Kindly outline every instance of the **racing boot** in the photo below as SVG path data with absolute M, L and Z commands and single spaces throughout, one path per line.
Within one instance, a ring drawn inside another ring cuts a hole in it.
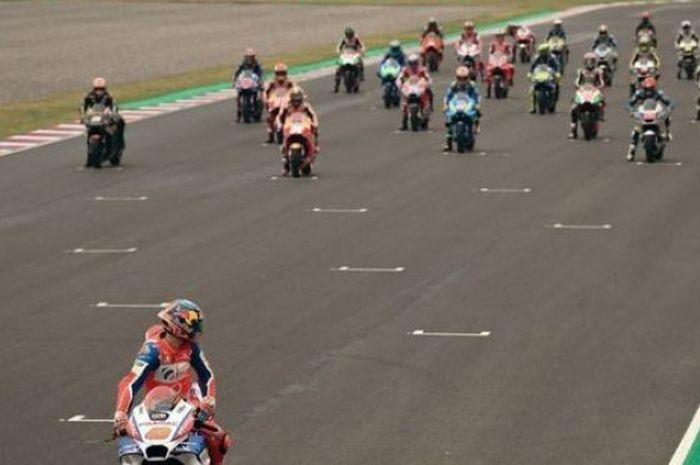
M 636 146 L 632 144 L 630 144 L 626 158 L 626 160 L 630 162 L 634 161 L 635 157 L 636 150 Z
M 273 131 L 268 129 L 268 137 L 265 143 L 269 144 L 273 144 L 274 142 L 274 135 Z
M 402 131 L 407 131 L 408 129 L 408 114 L 406 113 L 404 113 L 402 117 L 402 121 L 400 129 Z
M 453 141 L 452 137 L 448 135 L 446 139 L 446 142 L 444 147 L 443 148 L 443 152 L 445 153 L 452 152 L 453 148 Z
M 570 131 L 568 138 L 571 139 L 577 139 L 578 135 L 577 128 L 578 125 L 577 124 L 572 122 L 571 124 Z

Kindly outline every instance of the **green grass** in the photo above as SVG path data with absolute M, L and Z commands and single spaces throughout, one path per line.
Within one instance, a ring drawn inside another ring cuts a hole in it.
M 23 133 L 55 124 L 76 119 L 85 89 L 60 93 L 37 100 L 0 105 L 0 139 L 15 134 Z M 230 63 L 205 69 L 159 78 L 111 86 L 110 91 L 119 102 L 124 102 L 147 99 L 184 89 L 228 81 L 232 70 Z M 543 8 L 563 7 L 585 3 L 579 0 L 494 0 L 488 5 L 505 7 L 481 14 L 474 19 L 477 23 L 483 24 L 502 20 Z M 335 55 L 333 43 L 327 46 L 315 47 L 281 55 L 263 56 L 262 59 L 266 66 L 271 66 L 278 61 L 283 61 L 292 66 L 333 58 Z M 477 1 L 436 0 L 431 2 L 419 0 L 351 0 L 342 4 L 385 4 L 389 5 L 410 4 L 452 5 L 457 4 L 477 4 Z M 416 39 L 421 26 L 417 24 L 416 29 L 399 33 L 386 33 L 365 37 L 368 47 L 382 46 L 395 38 L 406 41 Z M 442 24 L 447 33 L 459 30 L 466 17 Z M 301 0 L 301 2 L 290 2 L 283 0 L 272 0 L 278 3 L 322 3 L 327 4 L 342 3 L 335 0 Z M 198 2 L 232 2 L 229 0 L 187 0 Z M 186 0 L 157 0 L 167 2 L 183 2 Z M 244 3 L 264 3 L 263 1 L 251 0 Z

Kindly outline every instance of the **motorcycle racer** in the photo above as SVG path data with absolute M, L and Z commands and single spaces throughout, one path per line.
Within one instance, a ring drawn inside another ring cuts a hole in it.
M 194 302 L 184 299 L 178 299 L 171 303 L 158 314 L 161 324 L 152 326 L 147 330 L 142 348 L 137 355 L 131 371 L 119 381 L 114 420 L 114 434 L 120 436 L 126 433 L 129 412 L 138 391 L 143 387 L 147 392 L 159 386 L 168 386 L 187 399 L 199 409 L 203 425 L 200 432 L 205 437 L 213 465 L 221 465 L 226 452 L 233 444 L 231 437 L 213 420 L 216 390 L 214 375 L 196 338 L 202 331 L 203 314 L 200 308 Z M 196 385 L 193 376 L 193 371 L 196 376 Z
M 283 88 L 289 91 L 296 87 L 296 84 L 288 78 L 288 69 L 285 63 L 277 63 L 274 68 L 274 79 L 268 82 L 263 93 L 266 101 L 270 98 L 271 94 L 279 88 Z M 268 136 L 267 143 L 273 143 L 275 130 L 274 125 L 276 115 L 270 114 L 270 110 L 268 107 Z
M 442 110 L 446 112 L 451 101 L 458 92 L 467 92 L 477 103 L 477 113 L 478 117 L 474 122 L 474 132 L 480 133 L 480 119 L 481 115 L 480 106 L 480 96 L 478 91 L 471 78 L 469 69 L 463 65 L 456 69 L 456 78 L 449 87 L 445 96 Z M 446 139 L 446 143 L 443 149 L 444 152 L 451 152 L 453 148 L 453 133 L 450 121 L 446 119 L 445 125 L 447 129 Z
M 591 84 L 599 89 L 606 87 L 602 70 L 596 67 L 596 58 L 594 54 L 589 52 L 585 54 L 583 60 L 584 66 L 577 71 L 577 76 L 575 82 L 576 88 L 581 87 L 587 84 Z M 570 111 L 571 115 L 571 121 L 569 138 L 574 139 L 578 137 L 578 120 L 579 122 L 578 106 L 572 101 L 572 106 Z M 604 121 L 604 113 L 605 103 L 603 100 L 598 109 L 598 114 L 601 121 Z
M 684 39 L 691 39 L 697 41 L 695 42 L 700 42 L 700 39 L 698 35 L 694 30 L 690 21 L 684 20 L 681 25 L 681 27 L 677 34 L 675 42 L 677 48 Z
M 494 34 L 494 39 L 489 46 L 489 55 L 492 55 L 496 53 L 502 53 L 511 61 L 513 54 L 513 47 L 506 40 L 506 31 L 500 30 Z M 513 86 L 513 79 L 514 69 L 511 67 L 507 67 L 503 69 L 506 74 L 505 79 L 509 86 Z
M 92 88 L 83 99 L 82 109 L 84 114 L 94 106 L 99 104 L 111 111 L 110 116 L 112 131 L 107 133 L 107 143 L 112 151 L 112 144 L 116 144 L 122 148 L 125 148 L 125 140 L 124 136 L 125 128 L 125 121 L 117 112 L 117 107 L 114 99 L 107 89 L 107 82 L 105 78 L 97 77 L 93 79 Z
M 432 83 L 432 79 L 428 71 L 420 62 L 420 57 L 416 54 L 411 54 L 408 58 L 406 66 L 402 69 L 401 73 L 397 79 L 397 85 L 400 89 L 406 81 L 413 76 L 418 76 L 426 80 L 428 84 L 426 91 L 430 102 L 430 110 L 433 111 L 434 103 L 434 95 L 431 87 Z
M 337 51 L 340 55 L 345 49 L 353 50 L 360 54 L 359 67 L 359 77 L 360 81 L 364 81 L 364 66 L 362 58 L 361 58 L 365 51 L 365 47 L 364 44 L 359 37 L 351 27 L 347 27 L 344 32 L 344 35 L 337 47 Z M 336 69 L 334 93 L 338 93 L 341 79 L 341 68 Z
M 306 148 L 308 154 L 316 154 L 320 151 L 319 142 L 319 131 L 318 118 L 316 113 L 304 95 L 304 93 L 300 88 L 295 87 L 290 94 L 289 104 L 279 113 L 277 124 L 278 127 L 283 127 L 287 118 L 295 113 L 304 113 L 312 120 L 312 128 L 315 140 L 315 146 L 310 145 Z
M 531 64 L 530 71 L 527 78 L 531 78 L 533 71 L 540 65 L 546 65 L 554 71 L 557 80 L 556 84 L 557 88 L 556 94 L 558 95 L 560 72 L 558 59 L 550 53 L 549 46 L 545 43 L 539 45 L 538 50 L 538 54 Z M 534 87 L 530 86 L 528 93 L 529 113 L 533 114 L 536 112 L 535 107 L 535 102 Z
M 551 28 L 546 37 L 546 41 L 553 37 L 557 37 L 567 41 L 567 35 L 563 28 L 563 23 L 561 19 L 555 19 Z
M 233 78 L 234 86 L 240 74 L 246 71 L 250 71 L 259 77 L 259 90 L 261 93 L 264 89 L 263 82 L 263 72 L 261 64 L 257 61 L 255 50 L 252 48 L 246 48 L 244 55 L 243 60 L 234 73 Z M 236 122 L 240 122 L 242 114 L 240 96 L 237 96 L 237 113 Z
M 393 59 L 397 61 L 402 67 L 406 65 L 406 56 L 402 48 L 401 44 L 399 40 L 392 40 L 389 45 L 389 50 L 385 53 L 380 62 L 380 68 L 383 63 L 389 59 Z
M 658 101 L 670 109 L 674 106 L 673 102 L 665 95 L 663 91 L 657 89 L 657 82 L 654 77 L 650 76 L 644 79 L 641 90 L 636 92 L 628 102 L 627 106 L 630 111 L 634 111 L 638 105 L 646 100 L 651 99 Z M 633 161 L 635 157 L 636 149 L 639 142 L 641 128 L 636 124 L 631 134 L 630 145 L 627 156 L 627 161 Z M 671 119 L 669 115 L 664 122 L 666 127 L 665 138 L 670 141 L 673 138 L 670 131 Z
M 655 26 L 651 23 L 651 15 L 649 11 L 642 12 L 642 15 L 640 21 L 635 29 L 635 35 L 639 34 L 639 32 L 643 30 L 647 30 L 651 31 L 654 36 L 656 36 L 656 30 Z
M 430 17 L 428 23 L 424 26 L 423 31 L 421 35 L 421 39 L 426 37 L 427 34 L 433 33 L 437 34 L 439 37 L 444 38 L 444 34 L 442 28 L 438 25 L 437 21 L 434 17 Z

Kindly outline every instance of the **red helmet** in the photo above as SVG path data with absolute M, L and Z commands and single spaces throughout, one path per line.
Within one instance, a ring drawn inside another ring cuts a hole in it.
M 655 89 L 657 85 L 657 81 L 655 77 L 651 76 L 649 76 L 644 79 L 642 86 L 645 89 Z
M 187 299 L 177 299 L 161 311 L 158 315 L 166 331 L 176 337 L 182 339 L 194 339 L 197 334 L 202 332 L 203 314 L 201 310 L 197 304 Z
M 584 53 L 583 59 L 584 67 L 590 70 L 591 70 L 595 67 L 596 63 L 596 57 L 594 53 L 590 52 L 589 52 L 585 54 Z

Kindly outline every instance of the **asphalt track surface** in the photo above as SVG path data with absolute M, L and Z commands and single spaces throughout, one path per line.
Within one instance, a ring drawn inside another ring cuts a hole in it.
M 654 19 L 660 29 L 666 89 L 679 102 L 668 163 L 655 166 L 628 164 L 624 160 L 631 123 L 622 107 L 627 81 L 620 77 L 609 95 L 608 119 L 598 142 L 567 141 L 568 115 L 526 116 L 522 66 L 512 100 L 487 103 L 478 149 L 486 155 L 441 155 L 443 133 L 436 117 L 434 134 L 397 134 L 398 115 L 379 108 L 378 92 L 368 88 L 358 96 L 331 95 L 329 79 L 305 83 L 321 115 L 323 152 L 317 166 L 318 180 L 269 179 L 279 171 L 279 156 L 272 147 L 261 147 L 262 126 L 231 126 L 231 101 L 140 122 L 128 128 L 128 149 L 123 170 L 81 171 L 84 143 L 77 139 L 0 160 L 2 341 L 3 462 L 20 464 L 57 462 L 109 463 L 115 460 L 114 445 L 99 443 L 110 431 L 107 423 L 66 423 L 57 420 L 81 413 L 92 419 L 111 417 L 117 380 L 127 371 L 156 310 L 94 308 L 95 302 L 156 303 L 181 295 L 197 300 L 206 310 L 205 347 L 219 379 L 218 417 L 240 442 L 228 459 L 241 464 L 655 464 L 668 462 L 697 405 L 700 348 L 697 343 L 699 288 L 697 284 L 699 245 L 697 127 L 691 124 L 693 85 L 675 80 L 671 36 L 682 17 L 700 21 L 698 5 L 653 7 Z M 623 8 L 590 14 L 566 21 L 575 42 L 605 20 L 622 41 L 621 57 L 629 57 L 630 35 L 640 8 Z M 406 334 L 415 330 L 492 333 L 484 338 L 417 337 Z M 354 273 L 330 271 L 340 266 L 405 267 L 403 273 Z M 134 248 L 134 254 L 68 254 L 74 248 Z M 557 230 L 546 226 L 559 223 L 613 226 L 602 230 Z M 314 208 L 369 208 L 362 214 L 314 214 Z M 144 202 L 97 202 L 95 196 L 149 196 Z M 533 189 L 529 194 L 480 193 L 480 187 Z M 436 78 L 441 94 L 451 72 L 449 63 Z M 579 40 L 571 56 L 580 57 L 584 44 Z M 570 77 L 563 100 L 570 96 Z

